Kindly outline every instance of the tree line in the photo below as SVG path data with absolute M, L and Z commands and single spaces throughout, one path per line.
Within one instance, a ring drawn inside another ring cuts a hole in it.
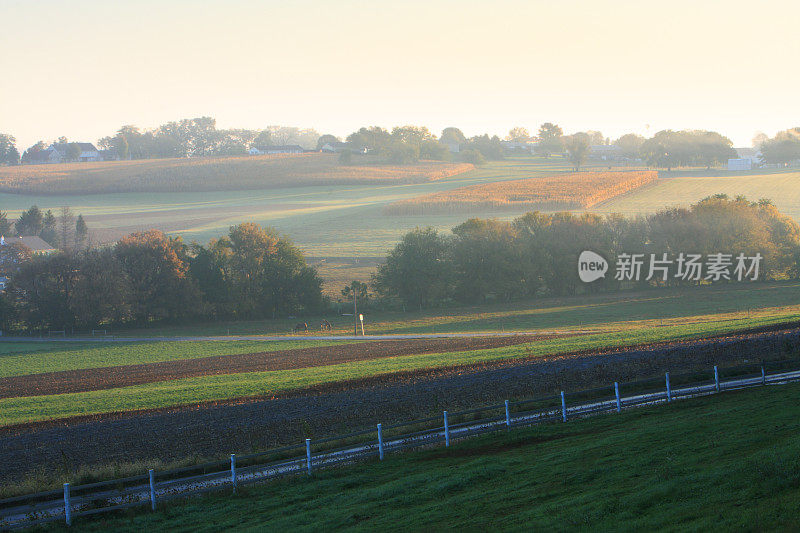
M 508 222 L 494 219 L 471 219 L 454 228 L 450 236 L 429 228 L 418 228 L 405 234 L 372 279 L 372 286 L 379 297 L 398 300 L 405 305 L 422 308 L 454 302 L 475 303 L 521 299 L 547 295 L 557 296 L 615 290 L 631 286 L 679 285 L 705 282 L 674 277 L 633 280 L 617 280 L 613 271 L 615 261 L 624 254 L 637 254 L 647 258 L 681 254 L 762 254 L 761 279 L 797 278 L 800 273 L 800 227 L 791 219 L 783 215 L 768 201 L 750 202 L 740 197 L 733 199 L 718 194 L 688 207 L 665 209 L 646 217 L 628 218 L 618 215 L 603 216 L 587 213 L 577 215 L 566 213 L 547 214 L 532 212 Z M 609 261 L 611 273 L 591 283 L 582 283 L 578 275 L 578 259 L 582 251 L 596 252 Z
M 68 250 L 46 255 L 33 255 L 22 245 L 4 246 L 0 251 L 0 273 L 11 279 L 0 297 L 0 326 L 4 330 L 19 330 L 88 328 L 114 324 L 145 324 L 203 319 L 244 319 L 283 316 L 321 310 L 326 305 L 316 270 L 306 264 L 302 254 L 290 241 L 273 230 L 250 223 L 244 223 L 230 228 L 229 234 L 206 245 L 184 243 L 179 237 L 170 237 L 155 229 L 128 235 L 113 246 Z
M 456 127 L 445 128 L 438 137 L 424 126 L 398 126 L 388 130 L 377 126 L 363 127 L 345 137 L 350 147 L 341 157 L 343 163 L 349 163 L 354 153 L 365 151 L 378 155 L 393 163 L 411 163 L 420 159 L 441 160 L 455 159 L 475 164 L 501 159 L 510 150 L 502 145 L 502 140 L 520 143 L 533 143 L 533 152 L 544 157 L 565 153 L 577 171 L 586 161 L 593 145 L 615 145 L 624 158 L 640 160 L 653 167 L 664 168 L 719 165 L 737 156 L 730 139 L 716 132 L 703 130 L 659 131 L 649 139 L 634 133 L 626 134 L 613 141 L 594 129 L 565 135 L 560 125 L 546 121 L 534 135 L 523 127 L 513 127 L 504 139 L 488 134 L 467 137 Z M 169 122 L 151 130 L 143 130 L 133 125 L 124 125 L 113 135 L 98 140 L 99 148 L 116 150 L 121 159 L 146 159 L 184 157 L 245 155 L 252 146 L 297 144 L 308 150 L 320 150 L 326 143 L 342 141 L 338 136 L 294 127 L 272 126 L 262 129 L 218 129 L 213 117 L 199 117 Z M 762 163 L 785 165 L 800 158 L 800 127 L 778 132 L 773 139 L 759 133 L 752 144 L 761 152 Z M 16 165 L 27 160 L 33 153 L 47 148 L 48 143 L 41 141 L 26 149 L 21 157 L 13 135 L 0 134 L 0 164 Z M 67 143 L 67 137 L 60 137 L 57 142 Z M 449 146 L 459 146 L 458 151 L 451 152 Z
M 38 236 L 52 246 L 64 250 L 75 248 L 83 248 L 89 244 L 88 227 L 81 214 L 75 217 L 70 207 L 66 206 L 60 208 L 57 217 L 51 210 L 43 211 L 35 205 L 23 212 L 13 224 L 9 219 L 6 212 L 0 211 L 0 235 L 7 237 L 16 236 Z

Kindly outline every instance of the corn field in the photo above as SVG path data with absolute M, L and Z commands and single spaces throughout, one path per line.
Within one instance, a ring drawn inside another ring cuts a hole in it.
M 385 207 L 384 212 L 391 215 L 448 214 L 469 211 L 518 211 L 527 209 L 548 210 L 561 210 L 584 209 L 654 182 L 657 178 L 657 171 L 620 171 L 616 172 L 579 172 L 540 178 L 532 178 L 475 185 L 421 196 L 395 202 Z

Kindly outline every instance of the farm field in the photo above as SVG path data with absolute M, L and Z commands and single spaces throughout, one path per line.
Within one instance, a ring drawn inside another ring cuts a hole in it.
M 635 190 L 655 182 L 659 173 L 655 171 L 594 171 L 572 173 L 543 177 L 475 185 L 431 194 L 392 203 L 384 208 L 385 213 L 391 215 L 415 215 L 441 213 L 460 213 L 472 211 L 505 211 L 536 210 L 543 211 L 589 209 L 598 203 Z
M 698 172 L 681 172 L 667 173 L 668 177 L 659 179 L 656 183 L 630 192 L 594 206 L 591 211 L 602 213 L 618 212 L 627 215 L 636 215 L 649 213 L 661 208 L 686 205 L 708 196 L 721 193 L 726 194 L 731 197 L 742 195 L 753 201 L 763 198 L 771 199 L 780 211 L 796 221 L 800 221 L 800 172 L 796 171 L 762 173 L 745 173 L 741 175 L 733 175 L 722 173 L 718 176 L 704 176 Z
M 83 214 L 91 230 L 90 237 L 97 243 L 111 242 L 128 233 L 154 228 L 183 237 L 185 241 L 206 242 L 227 232 L 230 226 L 245 221 L 273 226 L 294 240 L 324 275 L 326 293 L 336 298 L 343 286 L 354 279 L 367 281 L 374 268 L 404 233 L 419 226 L 430 226 L 446 232 L 471 216 L 494 217 L 507 220 L 523 214 L 527 208 L 499 213 L 481 208 L 457 213 L 393 216 L 384 213 L 385 207 L 391 203 L 468 186 L 547 176 L 569 171 L 570 167 L 563 158 L 511 157 L 460 174 L 421 183 L 381 183 L 279 187 L 270 189 L 147 193 L 143 192 L 97 194 L 74 196 L 0 193 L 0 209 L 13 218 L 32 205 L 55 210 L 66 204 L 75 212 Z M 694 169 L 665 173 L 655 183 L 590 208 L 591 212 L 637 214 L 651 212 L 667 205 L 686 205 L 716 193 L 743 194 L 752 199 L 771 198 L 781 211 L 800 221 L 800 171 L 783 171 L 731 173 L 719 170 Z M 586 168 L 607 171 L 607 167 L 594 164 Z
M 800 404 L 796 400 L 800 385 L 794 384 L 721 394 L 559 424 L 545 425 L 453 443 L 450 447 L 388 456 L 382 463 L 373 462 L 317 472 L 310 478 L 287 479 L 245 489 L 235 496 L 225 493 L 165 506 L 154 513 L 141 510 L 113 518 L 81 519 L 75 524 L 87 531 L 197 530 L 207 523 L 221 529 L 314 531 L 335 529 L 360 530 L 396 529 L 419 530 L 465 529 L 470 530 L 552 530 L 575 529 L 640 531 L 672 529 L 691 530 L 791 530 L 800 520 L 798 478 Z
M 250 190 L 287 187 L 392 183 L 412 183 L 433 180 L 464 172 L 473 168 L 472 164 L 425 161 L 409 165 L 383 165 L 371 157 L 356 158 L 356 165 L 340 165 L 335 154 L 306 153 L 253 156 L 164 159 L 12 166 L 0 169 L 0 191 L 25 194 L 78 195 L 106 193 Z
M 124 375 L 133 369 L 119 366 L 134 363 L 135 354 L 149 351 L 149 344 L 74 347 L 65 342 L 33 343 L 30 355 L 17 344 L 10 344 L 10 354 L 0 358 L 1 387 L 11 391 L 0 402 L 0 426 L 81 416 L 294 393 L 331 384 L 469 365 L 481 365 L 540 358 L 608 348 L 619 348 L 727 334 L 744 329 L 799 321 L 798 283 L 756 285 L 749 290 L 709 288 L 676 290 L 672 292 L 605 297 L 579 305 L 579 300 L 551 302 L 551 307 L 516 308 L 504 314 L 493 313 L 443 318 L 453 330 L 496 329 L 498 324 L 525 325 L 539 336 L 507 341 L 500 339 L 488 340 L 483 345 L 458 338 L 407 344 L 397 351 L 368 348 L 375 342 L 343 349 L 346 358 L 323 358 L 332 348 L 317 348 L 318 352 L 308 352 L 302 363 L 272 365 L 276 356 L 257 355 L 269 349 L 267 344 L 249 343 L 209 341 L 204 343 L 164 342 L 151 357 L 150 370 L 138 366 L 135 371 L 150 376 L 138 381 L 114 380 L 115 372 Z M 94 368 L 94 372 L 53 376 L 54 385 L 24 375 Z M 62 380 L 106 384 L 79 392 L 71 392 L 57 384 Z M 199 360 L 192 353 L 202 347 L 208 357 L 225 355 L 226 347 L 231 356 L 229 369 L 223 358 Z M 433 327 L 429 317 L 422 316 L 414 327 L 425 329 Z M 591 327 L 563 327 L 593 316 Z M 183 361 L 183 365 L 166 365 L 167 361 Z M 551 332 L 556 324 L 563 326 L 557 334 Z M 179 371 L 194 364 L 195 371 Z M 86 351 L 88 364 L 83 362 L 82 352 Z M 695 304 L 702 301 L 707 303 L 695 310 Z M 386 330 L 396 323 L 388 319 Z M 44 389 L 45 394 L 38 394 L 39 383 Z

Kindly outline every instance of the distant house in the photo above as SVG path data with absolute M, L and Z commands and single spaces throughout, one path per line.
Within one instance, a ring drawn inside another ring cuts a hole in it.
M 116 149 L 108 149 L 104 150 L 100 150 L 99 153 L 101 161 L 118 161 L 121 159 L 119 154 Z
M 590 149 L 590 158 L 605 161 L 615 161 L 623 159 L 621 148 L 615 145 L 592 145 Z
M 251 155 L 280 154 L 297 154 L 302 153 L 305 151 L 300 145 L 278 145 L 274 146 L 255 146 L 250 148 L 248 152 Z
M 459 153 L 460 151 L 460 144 L 456 142 L 444 141 L 439 140 L 439 143 L 447 147 L 448 151 L 451 153 Z
M 57 251 L 56 249 L 41 238 L 37 236 L 29 236 L 11 237 L 7 238 L 3 236 L 0 236 L 0 246 L 4 246 L 19 243 L 30 249 L 33 254 L 48 254 Z
M 508 152 L 518 152 L 533 153 L 533 148 L 536 144 L 528 141 L 513 141 L 506 140 L 502 141 L 499 141 L 504 150 Z
M 68 157 L 70 144 L 77 144 L 80 150 L 80 153 L 76 160 L 81 162 L 98 161 L 103 161 L 100 153 L 92 143 L 82 143 L 53 143 L 46 149 L 29 155 L 25 163 L 38 164 L 51 164 L 58 163 L 71 162 L 74 160 Z
M 752 170 L 753 166 L 753 160 L 750 158 L 732 158 L 727 160 L 727 169 L 731 171 L 741 171 Z
M 321 147 L 321 151 L 327 153 L 340 153 L 347 149 L 353 149 L 349 143 L 345 142 L 334 141 L 325 144 Z

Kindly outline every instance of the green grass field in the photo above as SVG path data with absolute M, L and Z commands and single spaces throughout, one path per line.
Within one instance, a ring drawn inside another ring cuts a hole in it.
M 0 426 L 75 416 L 193 404 L 200 402 L 276 394 L 323 384 L 401 372 L 502 360 L 534 357 L 607 347 L 615 347 L 692 338 L 800 319 L 800 283 L 756 285 L 749 290 L 709 287 L 660 292 L 638 293 L 630 297 L 615 295 L 597 299 L 587 304 L 563 301 L 556 307 L 515 307 L 498 321 L 523 320 L 535 329 L 569 325 L 595 314 L 590 329 L 582 335 L 535 341 L 508 347 L 480 350 L 399 356 L 288 370 L 203 376 L 86 392 L 0 399 Z M 102 347 L 87 344 L 83 349 L 57 342 L 32 345 L 36 353 L 15 352 L 0 358 L 0 375 L 20 375 L 30 360 L 31 373 L 54 369 L 95 368 L 107 361 L 130 363 L 142 356 L 157 360 L 188 358 L 201 354 L 240 353 L 250 350 L 264 350 L 269 344 L 209 341 L 204 343 L 114 344 Z M 463 331 L 471 327 L 481 330 L 497 329 L 498 315 L 478 311 L 471 319 L 463 313 L 448 326 Z M 431 328 L 430 317 L 421 317 L 420 329 Z M 398 324 L 387 320 L 388 329 Z M 12 344 L 10 350 L 20 350 L 19 346 Z M 748 315 L 740 310 L 752 308 Z
M 514 431 L 455 443 L 450 447 L 390 456 L 386 460 L 319 472 L 308 478 L 293 478 L 241 490 L 238 495 L 218 494 L 162 507 L 155 513 L 138 509 L 116 517 L 75 520 L 84 531 L 215 531 L 225 529 L 252 531 L 404 530 L 409 531 L 551 531 L 574 530 L 601 531 L 736 531 L 795 530 L 800 518 L 800 403 L 796 402 L 800 384 L 733 392 L 593 418 Z

